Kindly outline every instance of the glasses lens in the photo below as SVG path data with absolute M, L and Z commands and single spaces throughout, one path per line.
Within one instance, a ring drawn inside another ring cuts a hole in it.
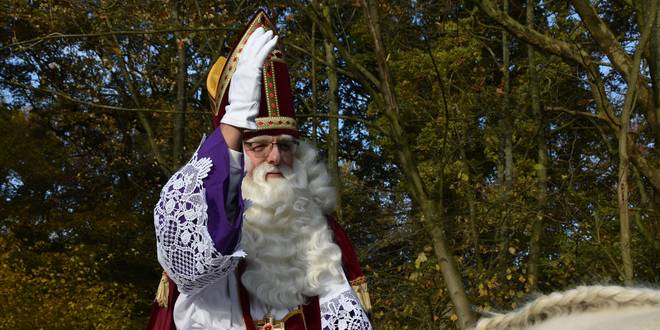
M 254 142 L 250 144 L 250 148 L 252 152 L 256 155 L 260 157 L 264 156 L 268 154 L 272 147 L 272 144 L 264 142 Z
M 281 152 L 294 152 L 296 144 L 295 141 L 280 141 L 279 143 L 278 141 L 278 146 Z
M 267 157 L 273 148 L 273 144 L 277 144 L 279 152 L 284 153 L 295 153 L 298 145 L 298 141 L 294 140 L 282 140 L 277 142 L 265 141 L 257 141 L 246 143 L 250 151 L 256 156 L 260 158 Z
M 263 151 L 269 148 L 272 145 L 269 143 L 256 143 L 254 144 L 253 145 L 253 150 L 259 152 L 259 151 Z

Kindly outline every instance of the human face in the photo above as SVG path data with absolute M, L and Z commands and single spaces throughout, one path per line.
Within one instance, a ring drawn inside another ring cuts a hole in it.
M 280 135 L 276 136 L 258 136 L 244 142 L 244 149 L 247 156 L 250 159 L 252 166 L 247 174 L 252 175 L 253 170 L 263 163 L 267 163 L 276 166 L 285 165 L 292 169 L 294 156 L 297 148 L 298 142 L 296 139 L 288 135 Z M 284 177 L 280 171 L 270 172 L 266 174 L 266 179 L 274 177 Z

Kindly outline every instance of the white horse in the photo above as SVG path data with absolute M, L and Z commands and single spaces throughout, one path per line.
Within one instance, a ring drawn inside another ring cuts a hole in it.
M 563 292 L 557 292 L 542 296 L 527 304 L 518 310 L 503 314 L 494 314 L 479 321 L 476 326 L 475 330 L 502 330 L 506 329 L 535 330 L 630 330 L 643 330 L 660 329 L 660 290 L 640 288 L 628 288 L 616 286 L 583 286 Z

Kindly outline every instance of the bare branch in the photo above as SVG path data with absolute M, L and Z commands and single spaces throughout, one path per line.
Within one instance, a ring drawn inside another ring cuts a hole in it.
M 629 86 L 635 85 L 639 93 L 640 102 L 645 109 L 647 114 L 653 115 L 653 103 L 649 86 L 639 74 L 634 74 L 635 72 L 639 73 L 639 65 L 634 65 L 633 60 L 630 55 L 626 53 L 616 36 L 612 32 L 604 21 L 602 21 L 595 9 L 588 0 L 572 0 L 573 5 L 580 16 L 582 24 L 589 30 L 592 37 L 598 44 L 601 50 L 605 53 L 615 69 L 622 74 Z M 653 27 L 653 18 L 645 25 Z M 654 13 L 656 9 L 647 8 L 650 13 Z M 657 121 L 654 116 L 648 120 Z M 640 26 L 640 31 L 645 28 Z M 655 0 L 651 3 L 657 3 Z
M 0 48 L 0 50 L 21 46 L 28 44 L 30 45 L 27 47 L 32 47 L 44 41 L 55 39 L 66 39 L 77 38 L 81 39 L 123 35 L 139 35 L 154 34 L 178 32 L 195 32 L 218 31 L 232 31 L 237 29 L 225 27 L 216 27 L 196 28 L 192 27 L 188 28 L 181 27 L 179 28 L 162 29 L 152 30 L 125 30 L 101 32 L 97 33 L 75 34 L 63 34 L 58 32 L 47 34 L 49 35 L 33 38 L 28 40 L 20 41 L 8 44 Z
M 567 113 L 573 115 L 577 115 L 596 119 L 609 122 L 609 119 L 601 114 L 595 114 L 588 112 L 579 111 L 571 110 L 567 108 L 560 106 L 546 106 L 545 109 L 549 111 L 557 111 Z
M 74 97 L 62 91 L 55 89 L 48 89 L 35 87 L 11 81 L 4 81 L 1 83 L 21 88 L 26 89 L 61 97 L 71 102 L 99 109 L 116 111 L 137 112 L 164 113 L 170 113 L 172 114 L 181 113 L 181 111 L 159 109 L 143 108 L 130 108 L 107 105 L 81 100 Z M 207 112 L 197 111 L 192 112 L 188 111 L 187 114 L 194 114 L 208 116 L 211 114 Z
M 147 139 L 153 153 L 153 156 L 164 175 L 168 176 L 172 174 L 172 170 L 167 165 L 166 161 L 161 152 L 156 142 L 152 127 L 148 119 L 143 112 L 137 112 L 138 117 L 147 135 Z M 117 56 L 120 70 L 125 77 L 131 98 L 137 107 L 141 107 L 139 99 L 138 99 L 136 90 L 133 83 L 133 78 L 129 70 L 128 64 L 124 58 L 124 54 L 120 54 L 120 56 Z M 111 40 L 115 45 L 117 49 L 121 52 L 121 48 L 116 35 L 111 35 Z M 106 24 L 110 30 L 112 28 L 109 19 L 106 19 Z
M 322 57 L 315 54 L 313 54 L 308 50 L 296 45 L 292 43 L 288 43 L 287 46 L 299 51 L 309 56 L 314 58 L 317 61 L 327 66 L 329 63 Z M 338 72 L 354 80 L 359 80 L 359 77 L 348 71 L 340 68 L 335 68 L 337 72 Z
M 550 53 L 575 62 L 587 67 L 590 63 L 585 61 L 592 61 L 590 55 L 571 44 L 563 41 L 552 38 L 520 23 L 510 16 L 497 8 L 493 1 L 489 0 L 472 0 L 481 10 L 514 35 L 519 38 L 533 45 L 540 50 Z
M 387 131 L 386 131 L 379 125 L 372 122 L 368 120 L 352 116 L 339 115 L 323 114 L 296 114 L 295 118 L 334 118 L 362 123 L 371 128 L 373 128 L 386 135 L 388 135 Z
M 376 86 L 380 87 L 380 80 L 371 72 L 353 58 L 350 53 L 337 38 L 331 26 L 329 26 L 316 10 L 311 6 L 304 5 L 301 9 L 315 22 L 325 37 L 338 49 L 344 60 L 360 74 L 364 83 L 370 83 Z

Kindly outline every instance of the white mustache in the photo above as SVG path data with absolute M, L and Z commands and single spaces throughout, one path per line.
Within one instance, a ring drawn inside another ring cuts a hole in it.
M 253 172 L 253 180 L 258 183 L 266 183 L 266 175 L 269 173 L 281 173 L 285 178 L 290 179 L 293 174 L 293 170 L 289 167 L 285 165 L 275 165 L 264 163 L 255 168 Z

